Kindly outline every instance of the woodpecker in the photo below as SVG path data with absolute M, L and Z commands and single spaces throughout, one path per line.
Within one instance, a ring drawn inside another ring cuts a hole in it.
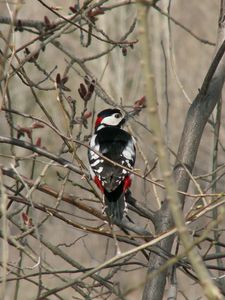
M 135 140 L 130 134 L 121 128 L 126 121 L 126 119 L 119 109 L 105 109 L 98 114 L 95 124 L 95 132 L 90 141 L 90 148 L 88 151 L 88 156 L 90 168 L 90 173 L 94 181 L 103 194 L 104 211 L 105 211 L 109 219 L 113 223 L 116 221 L 121 221 L 127 209 L 126 198 L 126 193 L 131 185 L 131 174 L 128 169 L 132 169 L 134 166 L 136 157 Z M 108 159 L 116 163 L 116 165 L 100 156 L 96 153 L 99 153 Z M 126 167 L 127 169 L 121 167 L 119 165 Z M 91 151 L 92 148 L 95 151 Z

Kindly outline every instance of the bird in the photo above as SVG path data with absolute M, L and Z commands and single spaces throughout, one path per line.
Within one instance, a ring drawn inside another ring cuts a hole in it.
M 88 157 L 90 172 L 90 174 L 95 183 L 103 194 L 103 209 L 111 223 L 121 222 L 127 211 L 126 194 L 130 187 L 132 182 L 132 169 L 134 168 L 136 157 L 136 148 L 135 146 L 136 142 L 133 136 L 123 129 L 122 128 L 127 119 L 119 109 L 113 108 L 114 109 L 108 108 L 98 113 L 95 124 L 95 130 L 90 140 L 88 152 Z

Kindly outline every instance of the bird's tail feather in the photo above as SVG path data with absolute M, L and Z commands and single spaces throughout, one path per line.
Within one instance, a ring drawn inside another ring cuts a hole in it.
M 104 206 L 105 204 L 104 210 L 112 223 L 116 222 L 114 221 L 118 221 L 120 222 L 123 218 L 127 211 L 127 205 L 125 197 L 125 193 L 123 193 L 117 198 L 114 197 L 113 193 L 105 193 L 104 196 Z

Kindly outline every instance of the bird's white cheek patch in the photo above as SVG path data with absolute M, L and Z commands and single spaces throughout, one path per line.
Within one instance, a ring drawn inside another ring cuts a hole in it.
M 121 122 L 122 118 L 123 117 L 119 118 L 115 118 L 115 116 L 107 116 L 109 117 L 105 117 L 102 122 L 102 124 L 113 126 L 116 126 Z

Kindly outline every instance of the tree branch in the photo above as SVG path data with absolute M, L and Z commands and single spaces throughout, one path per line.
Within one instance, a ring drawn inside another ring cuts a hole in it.
M 190 177 L 182 166 L 188 167 L 189 171 L 192 171 L 201 137 L 206 123 L 213 109 L 220 98 L 221 91 L 225 77 L 225 59 L 222 60 L 218 68 L 216 68 L 222 58 L 224 51 L 223 45 L 216 56 L 203 84 L 203 87 L 190 108 L 188 112 L 181 140 L 174 172 L 175 177 L 177 181 L 178 190 L 186 192 L 189 185 Z M 165 176 L 167 166 L 162 150 L 159 146 L 160 140 L 160 133 L 155 128 L 154 132 L 156 141 L 155 143 L 158 148 L 159 161 L 161 155 L 161 162 L 163 162 L 160 166 L 163 175 L 168 197 L 164 203 L 163 207 L 158 213 L 158 222 L 155 224 L 157 232 L 165 230 L 174 221 L 176 225 L 184 247 L 186 250 L 192 241 L 185 226 L 179 205 L 180 200 L 182 208 L 184 201 L 184 195 L 181 196 L 179 201 L 175 194 L 167 187 L 168 179 L 170 175 L 169 173 Z M 187 255 L 196 273 L 206 295 L 210 299 L 224 299 L 218 289 L 213 283 L 196 249 L 192 249 Z M 143 297 L 144 300 L 151 299 L 151 300 L 162 299 L 165 284 L 166 274 L 165 271 L 151 281 L 147 280 Z M 158 268 L 164 263 L 162 258 L 151 255 L 149 263 L 149 273 Z M 152 79 L 149 74 L 149 70 L 145 71 L 150 64 L 146 57 L 145 63 L 147 67 L 144 68 L 147 84 L 151 86 Z M 167 250 L 171 249 L 173 240 L 172 238 L 164 242 L 160 247 L 166 247 Z M 147 35 L 147 21 L 142 21 L 141 33 Z M 156 107 L 150 106 L 151 120 L 157 112 Z M 146 89 L 149 98 L 152 102 L 155 101 L 154 94 Z M 147 12 L 144 6 L 140 9 L 145 10 L 145 15 L 140 17 L 147 19 Z M 147 51 L 143 52 L 143 56 L 149 55 Z M 149 42 L 145 40 L 146 46 Z M 139 5 L 142 6 L 142 0 Z M 202 95 L 201 91 L 205 92 Z

